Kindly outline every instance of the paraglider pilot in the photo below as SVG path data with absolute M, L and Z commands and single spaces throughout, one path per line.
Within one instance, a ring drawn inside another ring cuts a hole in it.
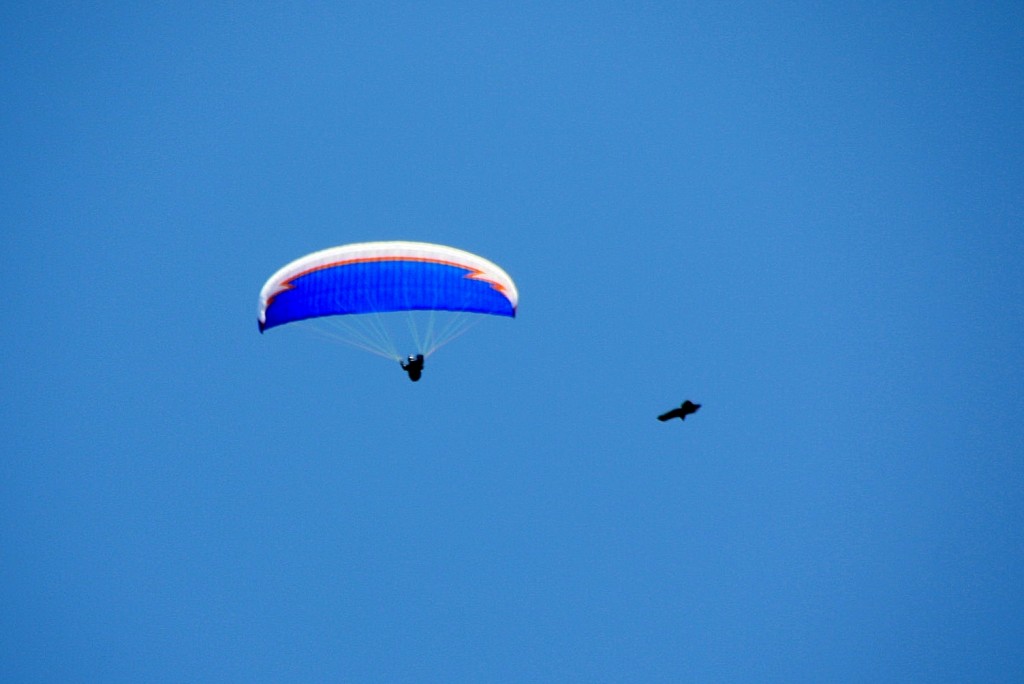
M 414 355 L 410 355 L 407 361 L 400 361 L 401 367 L 408 373 L 410 380 L 414 382 L 418 381 L 421 377 L 424 366 L 424 357 L 422 354 Z

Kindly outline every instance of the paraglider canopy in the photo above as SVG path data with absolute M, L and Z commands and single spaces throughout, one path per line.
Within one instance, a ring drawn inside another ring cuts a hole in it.
M 283 267 L 268 280 L 261 292 L 258 318 L 260 331 L 291 322 L 321 316 L 418 310 L 442 310 L 480 313 L 514 317 L 518 301 L 518 293 L 512 279 L 497 265 L 477 255 L 451 247 L 421 242 L 389 241 L 350 244 L 323 250 L 300 258 Z
M 330 337 L 388 358 L 401 360 L 395 340 L 403 326 L 417 352 L 426 356 L 469 329 L 481 314 L 514 318 L 518 303 L 518 291 L 510 276 L 493 262 L 472 253 L 444 245 L 405 241 L 385 241 L 349 244 L 319 251 L 297 259 L 278 270 L 264 285 L 260 294 L 258 321 L 260 331 L 307 319 L 332 323 L 333 332 L 320 331 Z M 402 325 L 396 325 L 395 316 L 400 316 Z

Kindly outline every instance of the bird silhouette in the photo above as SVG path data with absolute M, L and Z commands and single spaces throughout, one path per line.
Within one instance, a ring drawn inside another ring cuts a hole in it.
M 686 416 L 697 412 L 697 410 L 701 408 L 701 404 L 696 404 L 687 399 L 680 407 L 671 410 L 663 414 L 658 416 L 658 420 L 664 422 L 677 417 L 681 420 L 685 420 Z

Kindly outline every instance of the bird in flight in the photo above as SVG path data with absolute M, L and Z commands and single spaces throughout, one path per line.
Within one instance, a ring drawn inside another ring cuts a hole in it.
M 658 416 L 658 420 L 664 422 L 677 417 L 681 420 L 685 420 L 686 416 L 697 412 L 697 410 L 701 408 L 701 404 L 696 404 L 687 399 L 680 407 L 671 410 L 663 414 Z

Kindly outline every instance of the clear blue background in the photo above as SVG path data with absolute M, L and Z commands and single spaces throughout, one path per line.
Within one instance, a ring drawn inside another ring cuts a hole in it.
M 0 8 L 0 210 L 4 291 L 0 332 L 0 680 L 7 682 L 561 681 L 1022 682 L 1024 669 L 1024 12 L 1019 2 L 133 3 L 29 3 Z M 285 262 L 322 247 L 377 238 L 448 243 L 497 261 L 521 289 L 519 318 L 488 320 L 432 358 L 421 383 L 412 385 L 394 363 L 291 329 L 256 332 L 257 292 Z M 684 423 L 654 420 L 687 397 L 705 406 Z

